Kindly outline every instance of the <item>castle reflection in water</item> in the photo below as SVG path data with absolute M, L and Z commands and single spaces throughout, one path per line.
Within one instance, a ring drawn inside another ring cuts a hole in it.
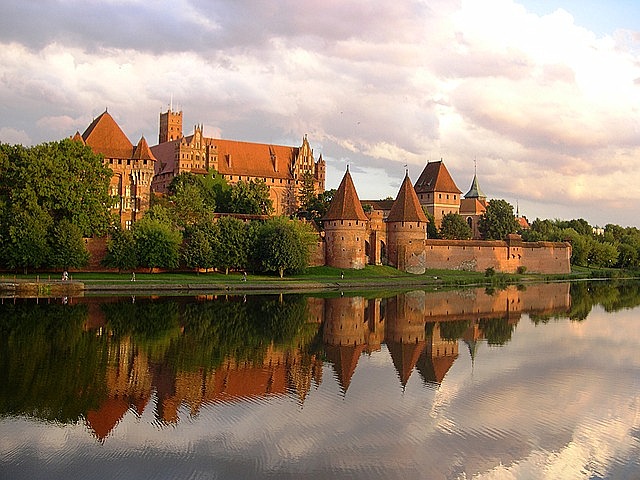
M 148 406 L 155 403 L 155 416 L 161 424 L 178 423 L 180 409 L 186 409 L 195 416 L 203 406 L 275 395 L 295 396 L 301 404 L 323 380 L 323 365 L 332 368 L 343 394 L 347 393 L 362 355 L 386 349 L 397 372 L 399 388 L 404 388 L 412 375 L 419 375 L 424 382 L 438 387 L 464 348 L 474 358 L 478 343 L 500 344 L 508 341 L 522 314 L 544 318 L 568 313 L 571 304 L 569 284 L 547 284 L 524 288 L 510 287 L 490 292 L 480 289 L 434 292 L 414 291 L 383 298 L 339 296 L 324 298 L 296 296 L 292 309 L 283 297 L 258 305 L 252 297 L 207 297 L 171 300 L 171 306 L 156 312 L 144 310 L 158 302 L 167 305 L 166 299 L 108 299 L 85 298 L 73 299 L 65 308 L 82 306 L 86 312 L 81 324 L 82 348 L 95 353 L 96 361 L 65 359 L 56 363 L 45 359 L 34 369 L 59 364 L 61 369 L 93 368 L 82 376 L 100 385 L 77 385 L 78 379 L 72 380 L 73 388 L 91 397 L 68 415 L 70 421 L 84 419 L 92 434 L 103 442 L 130 409 L 140 416 Z M 144 328 L 119 334 L 118 329 L 130 319 L 143 314 L 163 319 L 162 335 L 140 335 Z M 212 312 L 213 318 L 232 305 L 228 319 L 240 318 L 238 311 L 244 308 L 252 318 L 233 337 L 228 330 L 235 328 L 236 320 L 213 324 L 205 312 Z M 51 406 L 32 399 L 33 403 L 23 408 L 32 412 L 53 410 Z M 10 351 L 11 358 L 34 357 L 33 351 Z M 9 386 L 25 394 L 26 385 Z M 9 414 L 22 414 L 17 404 Z M 265 334 L 264 322 L 274 327 Z M 54 374 L 43 371 L 37 375 Z

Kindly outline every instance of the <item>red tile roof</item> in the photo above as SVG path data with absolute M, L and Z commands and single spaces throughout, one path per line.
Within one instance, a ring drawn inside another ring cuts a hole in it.
M 333 198 L 328 211 L 323 219 L 326 220 L 358 220 L 367 221 L 368 219 L 363 209 L 348 169 L 347 170 L 342 181 Z
M 471 197 L 473 198 L 463 198 L 460 203 L 460 207 L 459 211 L 460 215 L 470 214 L 472 215 L 485 213 L 486 209 L 486 202 L 481 201 L 477 198 Z
M 292 177 L 290 169 L 293 160 L 297 155 L 298 148 L 278 145 L 273 145 L 218 139 L 212 140 L 218 151 L 218 170 L 220 174 L 245 175 L 260 177 L 271 177 L 287 179 Z
M 142 136 L 135 149 L 133 155 L 133 159 L 144 159 L 156 161 L 156 159 L 152 152 L 144 136 Z
M 406 175 L 395 201 L 387 218 L 387 222 L 423 222 L 427 224 L 428 220 L 420 204 L 416 193 L 413 187 L 408 175 Z
M 133 152 L 133 145 L 126 136 L 109 113 L 105 111 L 92 122 L 82 135 L 84 142 L 92 148 L 95 153 L 103 154 L 107 158 L 113 158 L 130 159 Z
M 434 192 L 461 193 L 461 192 L 453 180 L 442 160 L 438 161 L 432 162 L 428 162 L 415 185 L 415 191 L 418 193 Z

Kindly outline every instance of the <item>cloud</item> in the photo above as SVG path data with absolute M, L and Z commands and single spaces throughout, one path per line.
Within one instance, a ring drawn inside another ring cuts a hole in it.
M 32 3 L 11 1 L 0 4 L 0 128 L 24 131 L 33 142 L 56 139 L 84 129 L 95 115 L 108 108 L 134 143 L 142 134 L 155 139 L 159 112 L 172 99 L 184 110 L 185 130 L 200 122 L 227 138 L 297 144 L 305 133 L 337 174 L 328 176 L 328 188 L 337 186 L 344 161 L 381 173 L 374 191 L 393 196 L 408 164 L 415 179 L 427 160 L 443 158 L 459 183 L 465 186 L 471 179 L 474 158 L 478 161 L 481 186 L 493 198 L 519 199 L 538 208 L 530 216 L 550 216 L 546 204 L 562 204 L 575 216 L 606 224 L 613 216 L 622 224 L 638 224 L 632 208 L 611 200 L 611 187 L 632 203 L 640 200 L 636 186 L 640 181 L 640 122 L 637 111 L 640 104 L 640 40 L 636 32 L 619 31 L 610 36 L 599 36 L 578 24 L 570 13 L 561 9 L 540 17 L 512 0 L 407 2 L 324 1 L 246 2 L 192 0 L 149 2 L 132 1 L 85 2 L 60 0 Z M 383 185 L 383 178 L 398 180 Z M 73 131 L 61 132 L 68 125 Z

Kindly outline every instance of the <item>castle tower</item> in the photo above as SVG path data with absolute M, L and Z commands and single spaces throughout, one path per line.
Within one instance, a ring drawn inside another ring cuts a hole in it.
M 362 207 L 349 172 L 348 167 L 340 185 L 334 196 L 328 211 L 324 218 L 325 239 L 326 251 L 326 265 L 339 268 L 363 269 L 366 263 L 364 243 L 368 219 Z
M 164 113 L 160 113 L 159 132 L 159 144 L 178 139 L 183 137 L 182 123 L 183 111 L 175 112 L 170 108 Z
M 321 153 L 316 164 L 315 171 L 315 178 L 317 182 L 318 187 L 317 194 L 324 192 L 325 187 L 326 171 L 326 164 Z
M 479 220 L 486 210 L 486 196 L 479 186 L 476 172 L 474 175 L 471 186 L 469 190 L 461 201 L 459 214 L 463 217 L 471 229 L 473 238 L 476 239 L 480 239 L 481 235 L 479 229 Z
M 425 272 L 426 259 L 425 240 L 428 220 L 422 209 L 416 193 L 407 174 L 386 220 L 387 226 L 387 257 L 389 265 L 393 266 L 400 270 L 416 274 L 421 274 Z
M 426 206 L 429 213 L 435 217 L 436 228 L 440 228 L 443 215 L 450 213 L 459 213 L 460 205 L 460 192 L 442 160 L 439 161 L 428 162 L 415 185 L 415 191 L 419 198 L 420 204 Z

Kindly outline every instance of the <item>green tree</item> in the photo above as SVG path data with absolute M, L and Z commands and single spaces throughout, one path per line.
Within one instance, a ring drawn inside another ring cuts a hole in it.
M 235 213 L 257 215 L 270 215 L 273 211 L 273 203 L 269 196 L 269 189 L 265 182 L 261 180 L 251 180 L 247 182 L 240 181 L 231 187 L 230 204 L 231 213 Z
M 185 242 L 183 246 L 182 254 L 185 265 L 191 268 L 198 269 L 203 268 L 208 269 L 214 267 L 214 262 L 212 240 L 214 237 L 214 227 L 209 223 L 202 225 L 196 225 L 191 227 L 185 231 Z
M 50 251 L 48 242 L 49 230 L 53 222 L 48 213 L 36 205 L 33 209 L 28 210 L 15 207 L 11 209 L 9 221 L 2 226 L 6 229 L 2 251 L 5 264 L 11 269 L 23 269 L 25 275 L 29 268 L 39 268 L 47 263 Z
M 493 199 L 488 202 L 485 212 L 480 216 L 478 228 L 484 240 L 504 240 L 508 234 L 517 232 L 519 226 L 515 218 L 513 211 L 513 206 L 504 200 Z
M 219 219 L 215 225 L 215 240 L 212 245 L 214 264 L 216 268 L 224 269 L 227 275 L 230 269 L 238 269 L 247 268 L 249 255 L 248 250 L 248 242 L 247 229 L 242 221 L 234 217 L 226 216 Z
M 463 217 L 455 213 L 448 213 L 443 216 L 440 229 L 440 234 L 441 238 L 451 240 L 467 240 L 472 237 L 472 233 L 471 229 Z
M 214 209 L 210 208 L 205 202 L 203 195 L 202 189 L 198 184 L 184 183 L 176 186 L 175 192 L 170 198 L 172 209 L 172 214 L 174 218 L 174 223 L 184 228 L 197 223 L 203 223 L 207 221 L 211 221 L 213 217 Z
M 440 237 L 436 224 L 434 215 L 429 213 L 426 206 L 422 207 L 424 213 L 428 220 L 427 229 L 427 238 L 432 239 L 439 239 Z
M 308 211 L 313 201 L 316 196 L 315 191 L 314 176 L 309 172 L 307 172 L 302 175 L 301 180 L 301 184 L 299 190 L 298 198 L 299 208 L 300 211 Z
M 569 228 L 562 230 L 562 239 L 570 242 L 572 247 L 571 264 L 575 265 L 586 266 L 588 265 L 588 261 L 589 245 L 592 240 L 591 238 L 580 234 L 572 228 Z
M 151 272 L 153 268 L 175 268 L 179 265 L 180 249 L 183 235 L 169 224 L 145 215 L 142 219 L 136 222 L 133 227 L 133 232 L 136 244 L 136 254 L 140 265 L 149 268 Z
M 255 255 L 260 259 L 260 266 L 263 271 L 272 272 L 277 272 L 282 279 L 285 273 L 294 273 L 302 271 L 308 266 L 312 247 L 315 242 L 315 234 L 309 225 L 300 221 L 287 219 L 282 217 L 276 217 L 270 219 L 263 224 L 258 233 Z
M 104 267 L 117 268 L 119 272 L 126 270 L 134 270 L 138 265 L 135 239 L 131 230 L 122 229 L 118 226 L 112 232 L 110 238 L 107 243 L 107 252 L 103 262 Z
M 50 256 L 48 264 L 55 268 L 64 268 L 65 270 L 71 268 L 78 268 L 84 266 L 88 263 L 90 256 L 87 250 L 79 227 L 65 218 L 60 221 L 53 229 L 53 235 L 50 243 L 51 245 Z
M 337 190 L 335 189 L 330 189 L 314 196 L 310 200 L 307 206 L 307 211 L 309 215 L 309 219 L 315 221 L 318 225 L 322 226 L 322 219 L 327 212 L 334 196 Z
M 0 173 L 0 191 L 6 196 L 8 203 L 24 208 L 28 207 L 35 200 L 40 207 L 47 212 L 56 223 L 65 218 L 79 228 L 83 236 L 99 235 L 106 232 L 111 219 L 108 208 L 110 201 L 108 187 L 112 172 L 103 165 L 101 156 L 94 154 L 91 148 L 67 139 L 62 141 L 43 144 L 28 148 L 20 146 L 3 146 L 3 151 L 8 159 L 8 168 Z
M 618 248 L 613 244 L 605 242 L 599 242 L 594 240 L 590 240 L 589 246 L 588 261 L 589 265 L 597 267 L 612 267 L 617 264 L 618 256 Z

